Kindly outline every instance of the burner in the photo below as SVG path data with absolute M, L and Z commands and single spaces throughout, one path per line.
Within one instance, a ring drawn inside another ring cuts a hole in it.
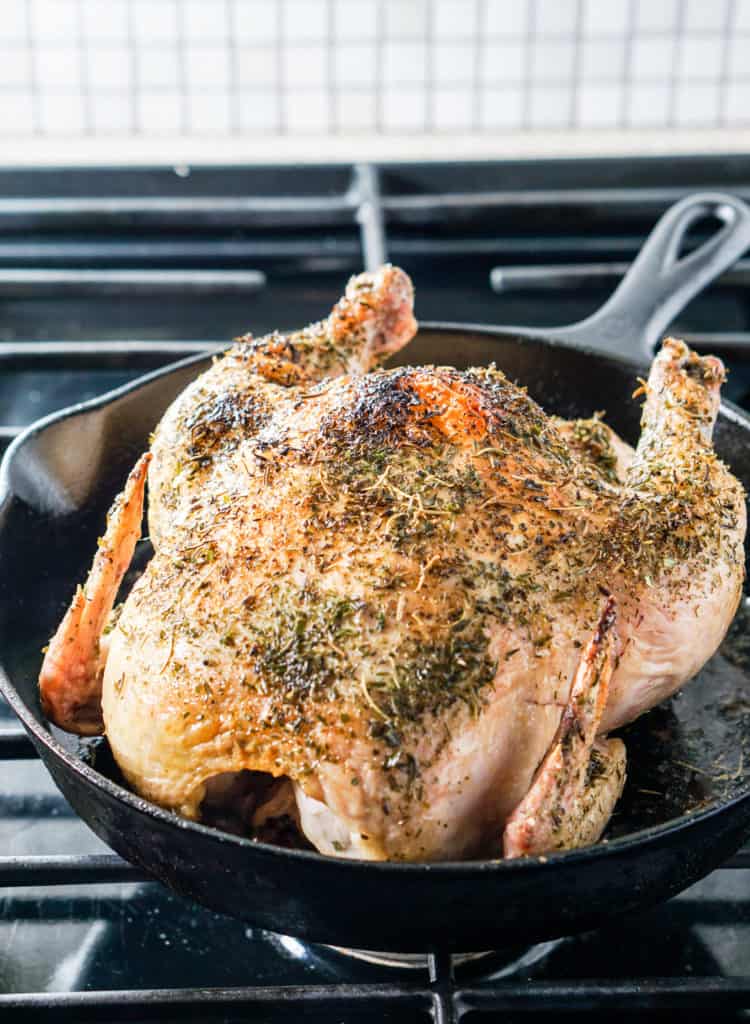
M 456 953 L 451 956 L 452 967 L 486 979 L 497 979 L 511 976 L 521 970 L 526 970 L 539 963 L 565 939 L 559 939 L 524 948 L 518 947 L 478 952 Z M 325 945 L 324 950 L 334 952 L 338 958 L 352 959 L 375 966 L 412 972 L 431 970 L 430 954 L 384 952 Z
M 406 953 L 360 949 L 324 944 L 307 943 L 295 937 L 262 930 L 247 929 L 246 935 L 260 937 L 286 959 L 341 979 L 362 981 L 372 977 L 372 969 L 384 969 L 384 973 L 404 972 L 415 978 L 420 972 L 433 973 L 435 955 L 427 953 Z M 464 977 L 469 976 L 487 981 L 511 977 L 521 971 L 526 971 L 545 960 L 550 953 L 568 940 L 563 938 L 528 946 L 510 946 L 503 949 L 451 954 L 448 958 L 451 969 Z
M 365 950 L 334 946 L 327 946 L 327 948 L 343 957 L 348 957 L 380 967 L 410 970 L 429 970 L 429 958 L 427 954 L 417 953 L 396 953 Z M 498 955 L 492 951 L 460 953 L 452 955 L 453 966 L 458 967 L 476 963 Z

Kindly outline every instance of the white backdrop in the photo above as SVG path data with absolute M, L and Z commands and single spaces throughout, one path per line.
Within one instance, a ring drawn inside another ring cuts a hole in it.
M 497 134 L 676 129 L 738 130 L 750 126 L 750 0 L 0 0 L 0 139 L 163 138 L 329 138 L 339 136 L 492 136 Z

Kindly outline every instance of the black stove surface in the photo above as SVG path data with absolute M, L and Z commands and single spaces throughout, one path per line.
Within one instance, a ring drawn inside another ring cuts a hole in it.
M 602 303 L 613 280 L 605 274 L 551 289 L 530 281 L 493 291 L 489 278 L 494 267 L 607 265 L 630 260 L 661 211 L 678 196 L 696 188 L 723 188 L 750 197 L 750 158 L 660 160 L 375 167 L 0 172 L 0 436 L 6 444 L 18 428 L 55 409 L 101 393 L 181 356 L 245 332 L 295 327 L 323 315 L 339 294 L 348 274 L 385 256 L 405 267 L 416 281 L 418 315 L 423 319 L 545 326 L 580 320 Z M 81 859 L 110 853 L 66 806 L 5 705 L 0 703 L 0 887 L 0 977 L 0 1015 L 56 1020 L 224 1021 L 317 1019 L 330 1021 L 511 1020 L 529 1009 L 553 1019 L 563 1010 L 617 1015 L 707 1011 L 713 1019 L 735 1019 L 750 1007 L 750 855 L 744 853 L 677 898 L 599 930 L 528 951 L 509 950 L 462 967 L 433 956 L 429 971 L 376 967 L 327 949 L 258 930 L 191 904 L 113 859 Z M 750 293 L 742 267 L 733 279 L 719 283 L 690 305 L 673 328 L 694 343 L 721 353 L 732 369 L 728 397 L 750 406 Z

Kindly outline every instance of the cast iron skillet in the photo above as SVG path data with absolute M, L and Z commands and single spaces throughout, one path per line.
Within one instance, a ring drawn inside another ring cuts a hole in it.
M 681 890 L 730 856 L 750 831 L 750 756 L 743 756 L 750 741 L 750 661 L 742 659 L 747 633 L 740 622 L 720 653 L 683 692 L 624 731 L 629 755 L 629 784 L 604 844 L 529 861 L 417 864 L 351 862 L 259 844 L 184 820 L 133 795 L 122 785 L 104 740 L 81 741 L 50 727 L 40 711 L 36 682 L 41 648 L 62 616 L 75 584 L 85 578 L 107 507 L 167 405 L 208 363 L 204 356 L 155 373 L 103 397 L 52 416 L 27 430 L 9 449 L 0 470 L 0 685 L 63 794 L 92 829 L 117 851 L 181 893 L 211 907 L 266 928 L 316 941 L 388 951 L 477 950 L 532 942 L 592 927 L 611 915 L 654 903 Z M 427 323 L 402 360 L 467 366 L 495 361 L 509 376 L 523 382 L 547 410 L 570 416 L 605 408 L 610 422 L 631 442 L 637 437 L 639 408 L 631 398 L 636 376 L 659 336 L 683 305 L 750 246 L 750 210 L 730 195 L 710 194 L 689 197 L 668 211 L 647 242 L 626 279 L 600 312 L 577 326 L 546 331 Z M 750 486 L 750 419 L 737 409 L 723 406 L 715 436 L 717 449 L 746 487 Z M 684 259 L 678 256 L 681 241 L 692 223 L 709 214 L 724 223 L 719 232 Z

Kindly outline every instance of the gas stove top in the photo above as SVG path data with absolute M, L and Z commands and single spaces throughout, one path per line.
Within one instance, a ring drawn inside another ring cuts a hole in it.
M 423 319 L 546 326 L 579 320 L 599 306 L 661 212 L 677 197 L 695 189 L 721 188 L 750 199 L 750 157 L 654 160 L 414 165 L 0 171 L 0 438 L 4 444 L 38 416 L 96 395 L 187 354 L 222 345 L 235 334 L 295 327 L 319 317 L 337 297 L 348 274 L 388 258 L 406 267 L 416 282 L 418 315 Z M 730 863 L 670 902 L 589 933 L 526 950 L 509 949 L 463 963 L 433 952 L 416 967 L 389 967 L 252 928 L 186 902 L 111 854 L 68 808 L 4 704 L 0 704 L 0 887 L 0 1013 L 39 1020 L 238 1021 L 246 1019 L 352 1021 L 481 1021 L 530 1010 L 552 1019 L 561 1011 L 656 1014 L 679 1009 L 711 1011 L 712 1019 L 732 1020 L 750 1005 L 750 852 L 739 853 Z M 698 347 L 720 353 L 732 368 L 728 397 L 750 406 L 750 273 L 744 262 L 688 307 L 673 329 Z

